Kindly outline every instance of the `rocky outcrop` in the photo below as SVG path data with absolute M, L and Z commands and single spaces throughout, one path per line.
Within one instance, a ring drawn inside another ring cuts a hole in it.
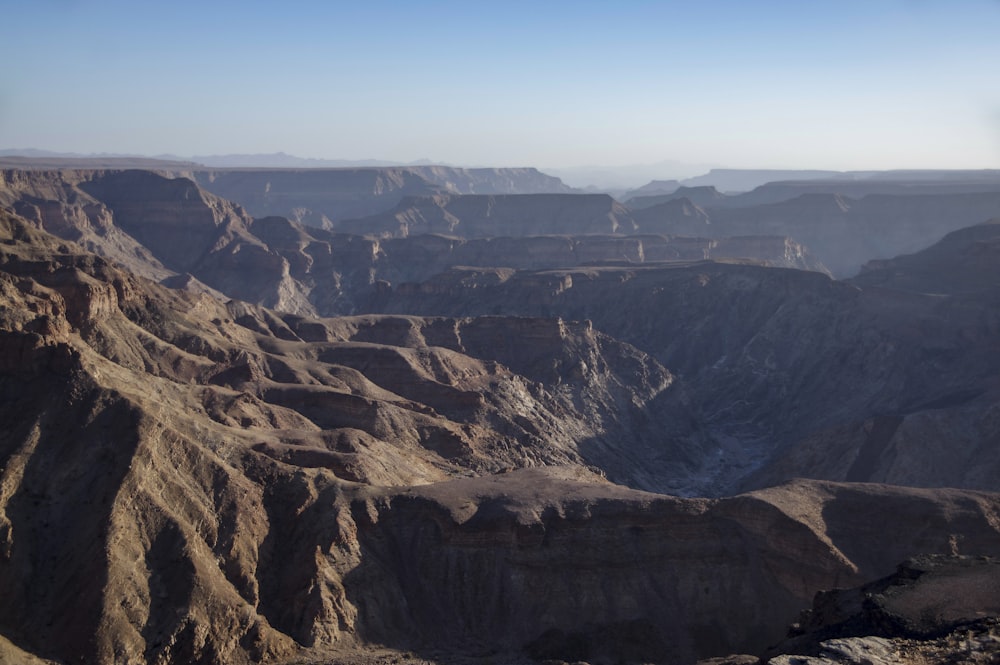
M 1000 655 L 1000 642 L 996 634 L 1000 620 L 1000 565 L 993 557 L 921 556 L 901 564 L 893 574 L 860 587 L 822 592 L 815 597 L 812 608 L 804 612 L 786 640 L 771 649 L 767 662 L 771 665 L 798 663 L 809 665 L 867 662 L 881 664 L 915 662 L 991 663 Z
M 89 346 L 115 362 L 185 381 L 193 381 L 245 392 L 244 398 L 212 397 L 211 416 L 224 422 L 270 422 L 272 409 L 324 431 L 350 429 L 345 435 L 363 434 L 369 446 L 411 445 L 412 453 L 444 468 L 488 469 L 571 462 L 591 465 L 628 484 L 663 487 L 684 475 L 684 458 L 697 458 L 698 435 L 688 419 L 672 422 L 683 405 L 683 394 L 670 390 L 671 374 L 648 356 L 593 330 L 589 324 L 544 319 L 500 318 L 462 320 L 380 317 L 318 321 L 235 303 L 226 307 L 205 294 L 173 292 L 139 282 L 95 257 L 68 250 L 60 255 L 50 246 L 55 240 L 8 216 L 10 246 L 3 255 L 12 300 L 29 313 L 10 316 L 11 331 L 49 330 L 66 338 L 69 325 Z M 378 477 L 382 483 L 412 482 L 412 463 L 395 470 L 383 460 Z M 316 436 L 303 434 L 295 445 L 307 445 Z M 350 478 L 373 481 L 356 468 Z M 646 413 L 645 403 L 658 402 L 655 413 Z M 662 462 L 642 463 L 657 451 Z M 661 454 L 673 446 L 676 454 Z

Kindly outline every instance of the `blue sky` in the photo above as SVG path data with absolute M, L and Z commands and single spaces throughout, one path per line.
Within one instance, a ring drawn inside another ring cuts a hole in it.
M 737 1 L 661 2 L 333 2 L 135 2 L 75 0 L 0 0 L 4 28 L 0 48 L 0 148 L 37 148 L 61 151 L 194 155 L 283 151 L 303 157 L 411 160 L 422 158 L 457 164 L 551 166 L 644 164 L 667 160 L 738 167 L 861 169 L 876 168 L 1000 168 L 1000 0 Z

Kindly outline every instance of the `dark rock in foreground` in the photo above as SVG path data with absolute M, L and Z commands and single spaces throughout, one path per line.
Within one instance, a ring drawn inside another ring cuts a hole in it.
M 816 595 L 811 610 L 805 611 L 788 639 L 771 649 L 768 662 L 774 665 L 869 662 L 874 664 L 908 662 L 992 663 L 1000 661 L 1000 562 L 996 558 L 936 555 L 914 558 L 900 565 L 894 574 L 857 588 L 822 592 Z

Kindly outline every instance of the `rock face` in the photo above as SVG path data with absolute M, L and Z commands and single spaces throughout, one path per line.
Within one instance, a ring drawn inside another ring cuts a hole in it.
M 379 515 L 378 527 L 358 526 L 361 546 L 379 547 L 377 561 L 409 560 L 402 552 L 428 552 L 416 558 L 402 580 L 401 599 L 387 599 L 384 605 L 364 613 L 386 630 L 403 626 L 413 636 L 402 644 L 416 647 L 431 634 L 438 641 L 467 644 L 486 653 L 502 644 L 522 644 L 534 657 L 573 660 L 618 656 L 634 661 L 683 662 L 736 649 L 761 650 L 774 636 L 769 617 L 783 615 L 815 575 L 849 584 L 860 572 L 839 550 L 840 539 L 828 539 L 844 503 L 860 497 L 843 486 L 802 486 L 711 502 L 695 502 L 568 484 L 551 477 L 540 490 L 530 471 L 484 481 L 465 481 L 427 486 L 392 501 L 388 516 Z M 419 600 L 432 609 L 418 615 L 416 625 L 392 612 L 392 607 Z M 415 527 L 411 537 L 401 541 L 381 535 L 369 544 L 372 530 L 400 530 L 404 521 Z M 803 520 L 803 513 L 829 515 L 824 521 L 800 520 L 801 530 L 789 527 L 788 519 Z M 804 555 L 794 574 L 788 574 L 790 552 Z M 867 513 L 879 525 L 891 523 L 890 513 Z M 755 549 L 760 558 L 738 555 L 733 547 Z M 423 530 L 418 525 L 430 516 L 437 528 Z M 480 496 L 475 506 L 468 504 L 468 490 Z M 645 614 L 643 607 L 658 607 L 658 614 Z M 774 541 L 776 533 L 786 534 L 790 541 Z M 482 604 L 481 598 L 497 599 L 495 603 Z M 907 531 L 890 527 L 894 536 Z M 818 501 L 814 492 L 830 495 Z
M 370 477 L 363 466 L 344 470 L 351 480 L 395 485 L 413 481 L 414 464 L 396 470 L 390 463 L 391 445 L 413 444 L 412 454 L 433 458 L 429 466 L 484 471 L 535 464 L 586 463 L 637 486 L 657 473 L 630 460 L 644 457 L 639 451 L 683 447 L 692 428 L 671 422 L 670 414 L 681 408 L 670 373 L 643 353 L 593 330 L 589 324 L 557 320 L 494 317 L 471 320 L 425 319 L 414 317 L 367 317 L 317 321 L 273 313 L 241 303 L 225 305 L 205 295 L 191 295 L 189 304 L 168 290 L 136 285 L 96 257 L 49 259 L 37 265 L 24 259 L 20 250 L 5 261 L 11 273 L 40 283 L 39 290 L 58 288 L 65 302 L 53 306 L 91 343 L 118 363 L 242 393 L 235 406 L 229 398 L 212 398 L 211 415 L 250 425 L 274 408 L 297 413 L 291 422 L 311 423 L 330 436 L 364 439 L 366 445 L 386 448 L 378 477 Z M 280 456 L 296 454 L 286 438 L 280 445 L 261 441 L 261 450 Z M 33 238 L 29 228 L 9 217 L 10 235 Z M 659 413 L 645 413 L 644 404 L 658 400 Z M 188 306 L 201 314 L 187 318 L 176 311 Z M 675 468 L 665 475 L 681 476 L 682 470 Z M 336 466 L 339 456 L 334 455 L 326 463 Z M 427 468 L 428 478 L 443 477 Z M 137 325 L 156 340 L 131 328 Z M 673 465 L 678 455 L 667 455 Z M 132 292 L 150 290 L 141 297 Z
M 798 662 L 804 665 L 867 662 L 878 663 L 936 662 L 992 663 L 1000 656 L 1000 642 L 996 635 L 1000 610 L 1000 566 L 993 557 L 922 556 L 902 563 L 894 574 L 857 588 L 821 592 L 790 633 L 790 637 L 770 650 L 769 665 L 784 665 Z
M 138 241 L 114 225 L 112 213 L 107 206 L 78 187 L 86 179 L 104 176 L 102 171 L 37 171 L 3 170 L 0 174 L 0 203 L 5 208 L 33 222 L 36 226 L 64 239 L 73 241 L 92 251 L 100 253 L 128 267 L 135 273 L 155 279 L 163 278 L 171 273 Z

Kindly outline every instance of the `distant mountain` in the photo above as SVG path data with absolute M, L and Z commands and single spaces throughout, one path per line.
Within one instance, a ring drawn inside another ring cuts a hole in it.
M 1000 170 L 917 170 L 849 171 L 748 169 L 712 169 L 709 173 L 684 180 L 680 184 L 687 186 L 713 186 L 723 192 L 746 192 L 758 195 L 757 189 L 765 188 L 769 194 L 755 198 L 752 203 L 772 203 L 792 197 L 775 198 L 774 188 L 799 188 L 798 193 L 827 192 L 859 196 L 872 193 L 931 193 L 955 193 L 959 191 L 983 191 L 1000 186 Z M 749 204 L 751 196 L 747 194 L 747 201 L 740 201 L 741 206 Z
M 209 167 L 218 168 L 332 168 L 355 167 L 379 167 L 429 165 L 436 163 L 426 159 L 409 162 L 372 159 L 360 159 L 356 160 L 340 159 L 305 158 L 299 157 L 282 152 L 275 153 L 237 154 L 194 156 L 192 160 Z
M 311 226 L 331 228 L 338 220 L 370 215 L 390 209 L 406 196 L 431 195 L 441 192 L 441 188 L 405 168 L 376 168 L 306 169 L 235 169 L 201 170 L 177 174 L 191 178 L 207 191 L 240 204 L 254 217 L 280 215 Z
M 405 167 L 411 172 L 415 173 L 426 180 L 456 194 L 547 194 L 576 193 L 580 191 L 566 185 L 558 178 L 544 173 L 533 167 L 507 168 L 461 168 L 437 165 Z
M 630 207 L 632 217 L 642 231 L 660 234 L 711 237 L 728 237 L 744 235 L 790 236 L 807 247 L 837 277 L 853 276 L 867 260 L 918 251 L 937 241 L 946 233 L 1000 216 L 1000 190 L 967 193 L 887 195 L 873 194 L 857 199 L 834 193 L 807 193 L 775 203 L 736 207 L 733 202 L 744 197 L 726 197 L 719 202 L 696 206 L 686 197 L 645 208 Z
M 926 183 L 931 182 L 1000 182 L 1000 169 L 922 169 L 920 170 L 895 170 L 864 172 L 847 172 L 845 176 L 870 180 L 885 180 Z
M 33 158 L 71 158 L 75 159 L 88 158 L 148 158 L 148 156 L 124 153 L 81 153 L 53 151 L 30 148 L 17 148 L 13 149 L 0 149 L 0 157 L 19 156 Z
M 180 156 L 173 154 L 162 154 L 152 156 L 128 153 L 82 153 L 53 151 L 30 148 L 21 149 L 0 149 L 0 157 L 9 157 L 13 156 L 52 160 L 56 159 L 97 161 L 113 159 L 147 160 L 157 162 L 174 162 L 193 163 L 216 168 L 331 168 L 354 167 L 381 167 L 407 165 L 428 165 L 436 163 L 426 159 L 410 162 L 370 159 L 361 159 L 357 160 L 302 158 L 282 152 L 271 153 L 210 155 L 200 156 Z M 84 164 L 73 168 L 82 168 L 93 167 L 93 164 Z
M 584 188 L 592 186 L 604 191 L 617 190 L 629 191 L 651 181 L 686 178 L 694 174 L 701 173 L 714 166 L 705 164 L 691 164 L 673 160 L 665 160 L 656 163 L 613 166 L 600 166 L 542 167 L 545 172 L 558 176 L 565 182 L 574 187 Z
M 0 149 L 0 168 L 29 169 L 101 168 L 122 169 L 132 168 L 153 169 L 189 169 L 199 165 L 176 157 L 149 157 L 137 155 L 115 154 L 106 153 L 85 155 L 74 153 L 61 153 L 32 149 Z
M 626 202 L 629 208 L 634 209 L 647 208 L 674 200 L 684 198 L 701 207 L 715 207 L 726 206 L 730 197 L 720 193 L 714 186 L 699 186 L 695 187 L 681 186 L 669 193 L 640 195 L 629 198 Z
M 635 197 L 654 196 L 674 194 L 681 185 L 680 181 L 673 179 L 668 180 L 653 180 L 643 186 L 625 193 L 622 200 L 626 202 Z
M 827 179 L 843 175 L 840 171 L 803 170 L 738 169 L 728 169 L 716 168 L 703 175 L 683 180 L 681 184 L 689 187 L 704 186 L 712 186 L 723 192 L 741 192 L 748 191 L 771 182 L 780 181 Z
M 242 205 L 255 217 L 278 215 L 312 226 L 335 228 L 339 221 L 373 215 L 391 210 L 406 197 L 451 194 L 513 195 L 518 194 L 570 194 L 574 192 L 557 178 L 544 174 L 533 168 L 465 169 L 436 165 L 430 166 L 359 168 L 268 169 L 222 169 L 182 171 L 175 174 L 191 178 L 208 191 Z

